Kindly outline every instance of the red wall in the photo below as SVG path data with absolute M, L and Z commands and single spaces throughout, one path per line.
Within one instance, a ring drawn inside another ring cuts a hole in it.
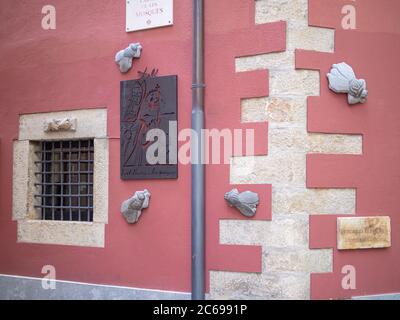
M 267 70 L 235 73 L 235 57 L 285 51 L 286 45 L 285 29 L 287 24 L 283 21 L 269 24 L 255 25 L 255 2 L 251 0 L 241 1 L 224 0 L 222 1 L 205 1 L 206 5 L 205 31 L 206 45 L 205 55 L 206 59 L 206 120 L 207 128 L 215 128 L 221 130 L 225 128 L 233 129 L 254 129 L 255 137 L 254 155 L 266 155 L 268 151 L 268 123 L 241 123 L 241 99 L 268 96 L 269 92 L 268 79 L 269 75 Z M 221 219 L 245 219 L 233 208 L 228 207 L 224 199 L 225 192 L 237 187 L 240 192 L 250 190 L 259 194 L 260 200 L 256 215 L 252 220 L 271 220 L 271 185 L 230 185 L 230 165 L 207 165 L 206 179 L 207 245 L 207 270 L 229 271 L 236 272 L 262 272 L 262 248 L 258 246 L 232 245 L 219 245 L 219 223 Z M 243 142 L 243 151 L 240 155 L 244 155 L 245 143 Z
M 2 123 L 0 130 L 1 145 L 0 156 L 0 187 L 2 194 L 0 205 L 0 273 L 40 277 L 42 266 L 48 264 L 56 266 L 58 279 L 149 288 L 190 291 L 190 171 L 190 167 L 179 166 L 179 179 L 175 181 L 121 181 L 119 171 L 119 136 L 120 80 L 137 78 L 137 70 L 159 68 L 159 75 L 179 75 L 179 128 L 190 128 L 191 100 L 191 1 L 175 0 L 175 25 L 171 27 L 133 33 L 125 33 L 125 1 L 105 0 L 79 0 L 25 1 L 1 0 L 0 5 L 1 36 L 0 60 L 0 112 Z M 90 107 L 108 107 L 108 132 L 110 143 L 109 223 L 106 227 L 105 249 L 44 245 L 17 244 L 16 223 L 11 221 L 12 181 L 12 140 L 18 136 L 18 114 L 85 108 Z M 150 208 L 145 211 L 138 225 L 129 226 L 119 212 L 120 204 L 134 192 L 148 188 L 152 195 Z M 113 61 L 117 51 L 124 48 L 131 42 L 141 42 L 144 48 L 142 58 L 136 61 L 132 71 L 123 76 Z M 47 4 L 55 5 L 57 12 L 57 30 L 44 31 L 41 27 L 42 7 Z
M 400 110 L 397 96 L 400 91 L 399 73 L 400 41 L 400 2 L 396 0 L 375 1 L 371 0 L 355 1 L 347 1 L 309 0 L 310 14 L 309 21 L 311 25 L 336 28 L 334 55 L 302 51 L 297 52 L 296 67 L 321 70 L 321 97 L 308 99 L 308 130 L 312 132 L 337 133 L 354 133 L 363 135 L 363 155 L 359 156 L 309 155 L 307 161 L 307 186 L 314 188 L 338 188 L 349 187 L 356 188 L 356 216 L 371 216 L 382 215 L 391 217 L 392 237 L 392 247 L 388 249 L 341 251 L 336 250 L 336 216 L 312 216 L 310 222 L 310 248 L 334 248 L 334 273 L 311 275 L 311 298 L 344 298 L 353 296 L 400 292 L 400 196 Z M 358 77 L 366 79 L 369 93 L 368 101 L 365 105 L 347 106 L 344 96 L 333 94 L 328 88 L 326 76 L 331 64 L 345 61 L 354 67 Z M 354 5 L 357 13 L 357 29 L 353 31 L 344 31 L 341 27 L 341 8 L 346 4 Z M 349 264 L 356 268 L 356 290 L 342 290 L 341 283 L 343 276 L 341 268 Z
M 159 75 L 177 74 L 179 85 L 179 129 L 190 128 L 191 103 L 192 15 L 191 1 L 175 0 L 174 26 L 134 33 L 125 33 L 125 3 L 121 1 L 52 1 L 57 11 L 57 30 L 43 31 L 41 25 L 43 1 L 1 1 L 0 5 L 1 37 L 0 86 L 2 94 L 0 98 L 1 114 L 4 124 L 0 130 L 1 144 L 1 187 L 4 199 L 0 204 L 0 248 L 1 254 L 0 273 L 40 277 L 42 265 L 50 264 L 56 266 L 58 279 L 171 290 L 190 291 L 190 167 L 180 165 L 178 181 L 120 181 L 119 174 L 119 81 L 137 77 L 135 70 L 159 68 Z M 105 249 L 100 249 L 45 245 L 17 244 L 16 223 L 11 221 L 12 181 L 12 140 L 18 136 L 18 114 L 105 106 L 108 110 L 108 132 L 110 139 L 110 186 L 109 223 L 106 227 Z M 240 123 L 240 98 L 268 96 L 268 71 L 234 74 L 234 57 L 285 50 L 285 22 L 255 27 L 254 21 L 254 0 L 218 1 L 206 1 L 206 37 L 207 125 L 211 128 L 248 128 Z M 223 194 L 233 188 L 229 183 L 229 169 L 227 165 L 209 167 L 207 174 L 207 270 L 261 271 L 261 248 L 248 246 L 219 246 L 218 219 L 242 219 L 238 213 L 226 205 Z M 149 189 L 152 195 L 150 206 L 136 226 L 129 226 L 119 212 L 120 204 L 134 192 L 145 188 Z M 134 70 L 122 76 L 113 61 L 116 51 L 126 47 L 130 42 L 141 42 L 144 48 L 141 59 L 135 61 Z M 271 186 L 252 186 L 252 190 L 260 193 L 261 204 L 255 219 L 270 219 Z M 266 154 L 267 123 L 251 125 L 257 130 L 256 154 Z

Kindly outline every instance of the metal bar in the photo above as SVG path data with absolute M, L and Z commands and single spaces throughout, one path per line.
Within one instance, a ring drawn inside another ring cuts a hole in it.
M 90 209 L 88 209 L 87 216 L 87 221 L 89 221 L 93 220 L 92 215 L 92 210 Z M 91 157 L 91 150 L 90 152 L 89 150 L 87 159 L 89 160 L 88 167 L 87 166 L 88 171 L 90 171 L 91 165 L 91 161 L 90 163 Z M 88 206 L 91 206 L 90 200 L 90 196 L 87 196 L 86 200 Z M 91 144 L 92 142 L 90 139 L 88 142 L 88 147 L 91 148 Z M 90 180 L 90 174 L 88 174 L 88 177 L 87 182 L 91 181 Z M 85 187 L 87 188 L 86 193 L 89 193 L 89 186 Z M 93 143 L 94 145 L 94 141 L 93 139 Z M 92 165 L 92 169 L 93 171 L 93 167 Z M 93 159 L 94 161 L 94 156 Z M 93 164 L 94 166 L 94 163 Z
M 72 168 L 71 167 L 71 162 L 69 162 L 68 165 L 69 171 L 68 175 L 69 187 L 69 194 L 72 194 L 72 187 L 71 172 Z M 69 208 L 69 220 L 72 221 L 72 200 L 69 196 L 68 200 Z M 71 148 L 72 150 L 72 143 L 73 142 L 69 141 L 69 160 L 71 160 L 72 153 Z
M 40 151 L 35 151 L 35 154 L 42 154 L 51 153 L 51 151 L 47 150 L 42 150 Z M 93 151 L 92 149 L 94 148 L 88 148 L 84 147 L 83 149 L 82 147 L 82 151 Z M 71 148 L 71 152 L 77 152 L 80 150 L 77 148 Z
M 52 209 L 51 207 L 52 220 L 54 220 L 54 210 L 55 202 L 55 198 L 53 195 L 52 200 Z M 53 161 L 55 156 L 54 151 L 55 147 L 55 143 L 53 140 L 52 145 L 52 149 L 51 158 Z M 51 181 L 54 183 L 55 176 L 54 171 L 54 165 L 52 164 L 51 166 L 53 174 L 52 173 Z M 52 193 L 54 194 L 55 192 L 54 187 L 55 189 L 55 185 L 53 183 L 52 188 Z
M 38 208 L 67 208 L 78 209 L 81 207 L 76 206 L 46 206 L 36 205 L 33 207 Z M 88 207 L 82 207 L 84 209 L 93 209 L 93 207 L 92 207 L 86 206 Z
M 41 210 L 41 215 L 43 221 L 45 218 L 45 211 L 43 207 Z M 41 185 L 41 192 L 44 193 L 45 193 L 45 185 Z M 45 142 L 41 142 L 41 148 L 42 150 L 45 149 Z M 43 174 L 40 178 L 43 184 L 45 178 Z M 42 170 L 45 171 L 45 165 L 43 162 L 42 166 Z M 45 203 L 45 199 L 42 199 L 41 202 L 42 205 L 46 204 Z M 45 160 L 45 154 L 42 154 L 42 160 Z M 36 185 L 35 186 L 36 188 Z
M 43 183 L 37 183 L 33 184 L 36 186 L 47 185 L 60 185 L 60 183 L 53 183 L 49 182 L 45 182 Z M 93 185 L 93 183 L 92 182 L 88 183 L 83 183 L 82 181 L 81 185 Z M 78 185 L 78 183 L 70 183 L 70 185 Z
M 79 163 L 79 161 L 76 160 L 74 161 L 67 161 L 55 160 L 53 161 L 49 160 L 46 160 L 42 161 L 35 161 L 35 164 L 50 163 L 61 163 L 66 162 Z M 82 163 L 87 163 L 90 161 L 85 160 L 81 160 L 83 161 L 80 161 Z
M 203 0 L 193 0 L 193 73 L 192 96 L 192 128 L 196 136 L 192 141 L 192 164 L 191 168 L 192 174 L 192 273 L 192 300 L 205 300 L 205 235 L 204 190 L 205 184 L 203 159 L 204 151 L 203 131 L 204 127 L 204 67 L 203 63 L 204 55 L 204 33 L 203 29 L 204 5 Z
M 54 196 L 59 197 L 63 196 L 68 197 L 72 197 L 85 196 L 90 197 L 93 195 L 89 194 L 78 195 L 68 194 L 42 194 L 38 195 L 40 194 L 36 194 L 33 196 L 38 198 L 41 197 L 49 197 Z
M 78 184 L 79 182 L 78 189 L 78 221 L 81 221 L 81 213 L 80 204 L 81 206 L 80 189 L 81 175 L 80 171 L 81 165 L 80 161 L 78 161 L 78 169 L 77 167 L 78 173 Z M 78 152 L 78 160 L 81 160 L 81 151 Z M 81 145 L 81 141 L 78 142 L 79 146 L 79 151 L 80 149 Z
M 60 180 L 61 186 L 60 191 L 61 195 L 62 195 L 63 195 L 64 183 L 64 173 L 63 175 L 64 168 L 64 164 L 65 163 L 61 162 L 60 167 Z M 62 161 L 64 156 L 63 149 L 63 142 L 60 142 L 60 160 Z M 65 210 L 61 209 L 61 220 L 64 220 L 64 211 Z M 59 204 L 63 205 L 64 199 L 64 198 L 65 197 L 61 196 L 60 200 L 62 202 Z
M 42 172 L 37 172 L 33 173 L 36 175 L 47 174 L 52 174 L 52 172 L 49 172 L 46 171 Z M 81 171 L 82 174 L 90 174 L 93 172 L 89 171 Z M 70 172 L 68 171 L 61 171 L 57 173 L 63 174 L 67 174 Z

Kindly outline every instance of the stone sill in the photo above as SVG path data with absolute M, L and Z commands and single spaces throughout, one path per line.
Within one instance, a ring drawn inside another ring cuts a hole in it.
M 58 221 L 32 220 L 20 220 L 18 223 L 18 243 L 32 243 L 39 244 L 62 245 L 89 247 L 104 247 L 104 240 L 105 224 L 103 223 L 92 222 Z

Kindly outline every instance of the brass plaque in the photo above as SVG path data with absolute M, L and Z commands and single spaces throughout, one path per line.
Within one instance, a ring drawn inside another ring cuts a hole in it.
M 391 226 L 390 217 L 379 216 L 377 217 L 352 217 L 338 218 L 337 223 L 337 245 L 339 250 L 362 249 L 385 248 L 391 247 Z

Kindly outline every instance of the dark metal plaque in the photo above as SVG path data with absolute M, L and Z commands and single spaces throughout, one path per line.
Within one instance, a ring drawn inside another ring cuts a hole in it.
M 126 180 L 151 179 L 176 179 L 178 176 L 178 167 L 175 158 L 173 154 L 177 155 L 177 137 L 176 130 L 169 128 L 176 128 L 177 114 L 177 76 L 169 76 L 157 77 L 143 72 L 141 79 L 125 81 L 121 81 L 121 175 L 121 179 Z M 147 140 L 148 132 L 153 129 L 161 129 L 165 134 L 164 154 L 166 154 L 165 160 L 160 163 L 150 164 L 146 156 L 150 146 L 154 143 L 159 142 L 157 138 L 154 142 Z

